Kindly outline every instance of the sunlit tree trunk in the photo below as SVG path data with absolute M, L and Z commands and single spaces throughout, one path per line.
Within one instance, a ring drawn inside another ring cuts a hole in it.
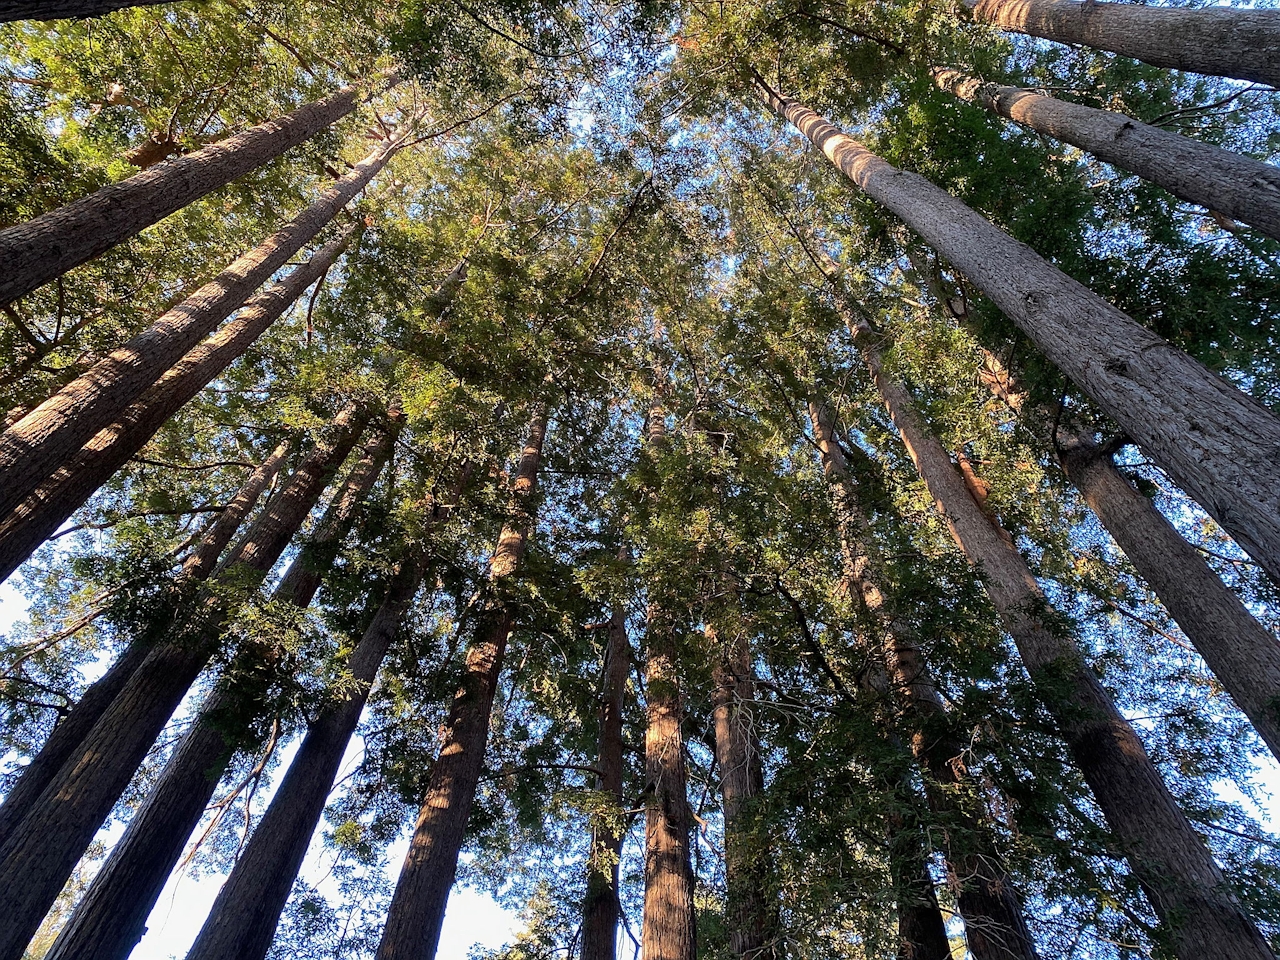
M 337 121 L 353 112 L 369 92 L 369 84 L 345 87 L 326 98 L 129 177 L 32 220 L 0 230 L 0 262 L 7 266 L 0 280 L 0 304 L 9 303 L 135 235 L 196 200 L 241 177 L 332 126 Z M 0 21 L 30 16 L 38 1 L 8 0 L 0 6 Z M 378 81 L 379 87 L 397 81 L 395 75 Z
M 487 596 L 480 609 L 467 655 L 462 685 L 451 704 L 439 756 L 432 767 L 411 843 L 400 873 L 377 954 L 377 960 L 431 960 L 435 956 L 446 907 L 484 759 L 491 714 L 509 635 L 515 624 L 515 613 L 508 601 L 509 585 L 522 560 L 534 522 L 533 501 L 547 425 L 545 408 L 534 416 L 512 489 L 512 517 L 503 528 L 488 570 Z
M 117 420 L 128 407 L 292 257 L 322 230 L 389 160 L 401 142 L 387 139 L 287 225 L 155 322 L 35 408 L 0 435 L 0 518 L 5 518 L 61 466 L 73 459 L 84 443 Z
M 199 601 L 197 611 L 176 630 L 157 625 L 172 638 L 156 643 L 80 746 L 65 763 L 0 849 L 0 908 L 7 921 L 0 929 L 0 960 L 18 960 L 80 858 L 186 692 L 218 646 L 225 607 L 216 594 Z M 222 570 L 217 579 L 228 589 L 253 589 L 274 565 L 355 443 L 365 414 L 353 404 L 335 420 L 332 439 L 308 457 L 255 521 L 248 538 L 239 545 L 236 561 Z
M 47 785 L 82 742 L 149 653 L 150 646 L 136 640 L 127 647 L 106 674 L 90 686 L 69 712 L 58 724 L 37 755 L 25 767 L 0 806 L 0 848 L 18 823 L 25 818 Z M 220 555 L 284 463 L 291 445 L 281 443 L 254 471 L 210 527 L 180 571 L 179 580 L 196 584 L 207 578 Z
M 236 684 L 223 681 L 205 701 L 194 723 L 141 806 L 56 939 L 45 960 L 125 960 L 145 932 L 145 924 L 190 834 L 196 827 L 236 750 L 224 719 L 229 709 L 236 718 L 233 742 L 247 737 L 246 722 L 256 719 L 250 705 L 255 690 L 249 682 Z M 311 602 L 327 566 L 331 565 L 364 500 L 389 457 L 398 423 L 396 419 L 366 442 L 364 452 L 330 502 L 314 536 L 295 559 L 274 594 L 275 599 L 303 608 Z M 249 662 L 238 673 L 249 677 L 267 654 L 256 648 L 239 651 L 237 659 Z
M 884 373 L 874 333 L 865 327 L 855 330 L 874 381 L 918 471 L 965 557 L 975 566 L 1042 699 L 1055 720 L 1133 872 L 1144 889 L 1176 955 L 1183 960 L 1272 960 L 1273 955 L 1257 928 L 1244 913 L 1206 846 L 1185 818 L 1131 725 L 1118 711 L 1074 641 L 1055 620 L 1042 590 L 1010 537 L 978 504 L 944 448 L 919 418 L 904 388 Z
M 963 784 L 962 762 L 963 747 L 955 738 L 936 732 L 945 710 L 910 624 L 894 613 L 880 584 L 883 580 L 882 562 L 873 544 L 859 501 L 858 489 L 839 437 L 834 412 L 829 404 L 812 398 L 808 408 L 826 476 L 832 485 L 849 586 L 877 624 L 882 639 L 885 663 L 894 693 L 915 725 L 911 743 L 912 753 L 938 784 Z M 956 844 L 949 832 L 945 835 L 947 864 L 965 926 L 969 948 L 976 960 L 1039 960 L 1027 925 L 1017 888 L 993 850 L 976 842 L 985 832 L 979 823 L 956 808 L 944 793 L 932 788 L 926 792 L 930 803 L 938 812 L 966 819 L 966 842 Z M 913 881 L 923 868 L 919 866 L 907 880 Z
M 814 143 L 848 179 L 899 217 L 986 294 L 1056 366 L 1092 398 L 1280 583 L 1280 424 L 1280 419 L 1253 399 L 1143 327 L 923 177 L 894 168 L 802 104 L 782 97 L 757 79 L 756 93 L 776 114 L 792 123 Z
M 1063 43 L 1078 44 L 1116 53 L 1159 66 L 1280 86 L 1280 60 L 1274 54 L 1280 47 L 1280 10 L 1219 7 L 1168 7 L 1079 0 L 964 0 L 975 19 L 1013 31 Z
M 954 69 L 934 68 L 936 84 L 960 98 L 1038 132 L 1081 148 L 1099 159 L 1151 181 L 1180 198 L 1255 227 L 1272 238 L 1280 239 L 1280 168 L 1149 125 L 1122 114 L 1063 101 L 1029 89 L 985 83 Z
M 313 283 L 324 274 L 349 243 L 354 228 L 347 229 L 277 284 L 250 299 L 238 315 L 208 339 L 190 351 L 126 409 L 120 419 L 98 433 L 66 463 L 60 466 L 0 523 L 0 580 L 6 578 L 22 563 L 107 481 L 148 443 L 158 430 L 184 405 L 241 356 Z
M 608 813 L 593 819 L 583 916 L 581 960 L 616 960 L 616 946 L 620 907 L 618 896 L 619 860 L 623 839 L 623 830 L 619 818 L 623 817 L 624 755 L 623 713 L 632 657 L 624 609 L 616 605 L 607 627 L 608 641 L 605 655 L 603 685 L 600 703 L 596 788 L 608 804 Z

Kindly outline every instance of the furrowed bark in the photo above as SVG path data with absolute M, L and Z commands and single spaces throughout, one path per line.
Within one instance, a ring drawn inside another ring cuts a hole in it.
M 581 960 L 616 960 L 616 945 L 620 908 L 618 896 L 619 858 L 624 834 L 616 820 L 623 813 L 624 759 L 623 718 L 627 682 L 630 671 L 631 649 L 627 633 L 625 610 L 615 606 L 608 625 L 608 642 L 605 656 L 603 689 L 600 703 L 597 789 L 610 804 L 610 816 L 593 820 L 583 913 Z
M 1280 641 L 1249 612 L 1244 604 L 1147 496 L 1138 491 L 1094 438 L 1051 410 L 1036 410 L 1031 427 L 1052 450 L 1067 477 L 1157 597 L 1272 752 L 1280 760 Z M 1015 412 L 1023 415 L 1025 396 L 1011 373 L 989 352 L 978 374 L 983 383 Z
M 18 960 L 75 866 L 192 683 L 217 648 L 225 609 L 215 594 L 204 598 L 190 621 L 183 624 L 174 639 L 155 644 L 90 733 L 42 793 L 35 806 L 0 849 L 0 908 L 7 922 L 0 930 L 0 960 Z M 248 540 L 240 544 L 237 560 L 217 576 L 226 587 L 255 587 L 273 566 L 356 441 L 365 416 L 353 404 L 336 419 L 332 439 L 309 456 L 255 522 Z
M 1083 149 L 1094 156 L 1167 189 L 1177 197 L 1253 226 L 1270 237 L 1280 239 L 1280 168 L 1146 124 L 1122 114 L 1062 101 L 1029 89 L 985 83 L 956 70 L 938 67 L 932 73 L 939 87 L 994 114 Z
M 150 647 L 142 641 L 135 641 L 128 646 L 105 675 L 89 687 L 72 709 L 57 725 L 39 752 L 26 767 L 0 806 L 0 848 L 15 827 L 28 815 L 43 791 L 71 754 L 75 752 L 148 654 Z M 282 443 L 253 473 L 212 525 L 181 569 L 179 577 L 190 582 L 200 582 L 208 576 L 214 563 L 282 465 L 290 449 L 289 443 Z
M 397 881 L 376 960 L 432 960 L 436 954 L 445 910 L 483 763 L 491 714 L 509 635 L 515 624 L 515 614 L 507 600 L 507 589 L 523 557 L 534 522 L 533 500 L 547 426 L 545 407 L 535 415 L 512 489 L 512 517 L 502 529 L 488 572 L 489 599 L 481 609 L 467 654 L 463 681 L 451 705 L 440 753 L 432 768 L 411 843 Z
M 264 815 L 216 899 L 211 911 L 186 960 L 261 960 L 269 950 L 281 914 L 320 818 L 345 750 L 360 717 L 372 682 L 426 571 L 425 553 L 417 551 L 402 562 L 379 609 L 350 658 L 349 669 L 360 685 L 359 692 L 342 701 L 327 704 L 311 724 L 301 746 Z
M 140 6 L 151 6 L 170 2 L 174 0 L 0 0 L 0 22 L 28 20 L 80 19 L 102 16 L 117 10 Z
M 0 523 L 0 581 L 10 575 L 107 481 L 148 443 L 166 422 L 240 356 L 331 266 L 350 241 L 354 228 L 347 229 L 284 279 L 248 301 L 239 315 L 208 339 L 190 351 L 126 409 L 119 420 L 97 433 L 68 463 L 61 465 Z
M 6 518 L 30 493 L 73 457 L 84 443 L 119 418 L 126 409 L 308 242 L 381 170 L 400 144 L 395 140 L 384 140 L 348 174 L 337 181 L 293 221 L 229 266 L 216 278 L 98 363 L 50 397 L 0 435 L 0 517 Z
M 797 127 L 860 189 L 893 212 L 974 283 L 1069 377 L 1269 572 L 1280 583 L 1280 420 L 1251 398 L 1136 322 L 922 177 L 892 167 L 802 104 L 782 97 L 757 78 L 756 93 L 771 110 Z
M 1280 86 L 1280 60 L 1274 54 L 1280 47 L 1280 12 L 1272 9 L 1150 7 L 1124 3 L 1066 0 L 963 0 L 975 19 L 1012 31 L 1062 43 L 1077 44 L 1118 53 L 1150 64 L 1213 76 L 1222 76 Z
M 126 960 L 145 932 L 147 920 L 192 831 L 197 826 L 236 750 L 228 741 L 225 724 L 219 722 L 229 708 L 240 708 L 255 695 L 247 683 L 244 690 L 223 680 L 201 707 L 198 718 L 97 874 L 44 960 Z M 357 508 L 372 487 L 388 455 L 399 420 L 395 419 L 366 443 L 362 455 L 328 505 L 311 543 L 289 568 L 290 574 L 302 563 L 306 578 L 284 576 L 273 597 L 303 609 L 309 605 L 321 581 L 320 563 L 331 564 L 356 515 Z M 251 647 L 236 654 L 243 660 L 261 662 L 271 654 Z M 242 741 L 249 732 L 243 729 L 231 734 L 231 741 Z
M 0 230 L 0 260 L 7 268 L 0 282 L 0 304 L 9 303 L 106 251 L 193 202 L 239 178 L 311 138 L 354 111 L 368 95 L 369 85 L 355 85 L 193 152 L 137 174 L 27 222 Z M 0 20 L 17 19 L 32 5 L 20 1 L 0 7 Z M 398 81 L 394 74 L 378 83 L 379 88 Z
M 1185 818 L 1131 725 L 1119 712 L 1086 662 L 1076 641 L 1051 622 L 1048 601 L 1012 540 L 978 505 L 944 448 L 920 420 L 905 389 L 884 373 L 873 332 L 863 327 L 856 335 L 873 378 L 908 451 L 958 546 L 978 572 L 1042 699 L 1053 716 L 1135 876 L 1143 888 L 1177 957 L 1183 960 L 1273 960 L 1273 954 L 1254 923 L 1245 915 L 1206 846 Z
M 768 899 L 768 850 L 756 848 L 751 838 L 744 835 L 745 810 L 764 787 L 763 770 L 754 722 L 755 683 L 749 645 L 744 635 L 733 639 L 729 648 L 714 668 L 713 716 L 717 765 L 720 771 L 724 824 L 725 870 L 727 893 L 726 921 L 731 952 L 745 960 L 764 960 L 775 956 L 776 914 Z
M 642 932 L 642 955 L 648 960 L 696 960 L 696 927 L 690 842 L 691 817 L 687 797 L 687 774 L 680 726 L 683 708 L 676 660 L 663 633 L 669 633 L 662 611 L 650 610 L 649 645 L 646 667 L 647 724 L 646 731 L 646 802 L 645 889 Z
M 946 712 L 910 624 L 897 616 L 880 584 L 884 580 L 882 561 L 873 544 L 859 500 L 858 487 L 837 436 L 836 420 L 831 405 L 811 398 L 809 412 L 825 473 L 832 487 L 845 563 L 845 579 L 877 626 L 882 639 L 885 664 L 896 696 L 917 724 L 911 742 L 913 756 L 937 783 L 960 786 L 966 780 L 962 762 L 964 747 L 953 737 L 924 731 Z M 964 922 L 969 949 L 976 960 L 1039 960 L 1034 941 L 1028 929 L 1018 890 L 989 843 L 981 842 L 986 832 L 975 818 L 957 808 L 947 795 L 935 789 L 926 789 L 928 800 L 935 812 L 961 820 L 967 841 L 959 844 L 950 831 L 943 834 L 949 875 Z

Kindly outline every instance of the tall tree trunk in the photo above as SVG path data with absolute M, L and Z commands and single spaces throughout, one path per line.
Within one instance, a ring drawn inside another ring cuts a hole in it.
M 1280 642 L 1254 616 L 1148 497 L 1139 492 L 1116 466 L 1110 453 L 1068 418 L 1045 410 L 1034 411 L 1035 429 L 1101 523 L 1147 583 L 1272 752 L 1280 760 L 1280 714 L 1276 702 L 1280 694 Z M 1013 375 L 989 352 L 979 378 L 1017 413 L 1024 413 L 1025 397 Z
M 431 770 L 411 843 L 397 881 L 376 960 L 434 960 L 446 907 L 482 767 L 492 710 L 509 635 L 516 620 L 507 596 L 511 581 L 521 562 L 534 523 L 533 500 L 547 426 L 545 406 L 535 414 L 512 489 L 511 519 L 504 525 L 488 570 L 487 597 L 477 617 L 475 631 L 467 652 L 463 681 L 451 705 L 439 755 Z
M 318 233 L 381 170 L 402 141 L 386 139 L 291 222 L 151 325 L 49 398 L 0 435 L 0 517 L 5 517 L 62 465 L 71 459 L 85 442 L 119 418 L 127 408 Z
M 167 640 L 154 646 L 83 742 L 48 785 L 28 815 L 0 848 L 0 910 L 7 920 L 0 932 L 0 960 L 18 960 L 77 863 L 180 701 L 217 648 L 224 612 L 223 601 L 211 594 L 199 604 L 200 609 Z M 336 419 L 332 439 L 309 456 L 255 522 L 248 540 L 240 545 L 238 559 L 217 577 L 229 587 L 259 584 L 287 546 L 356 441 L 365 416 L 353 404 Z
M 1280 419 L 1226 381 L 1143 327 L 924 178 L 892 167 L 803 105 L 780 96 L 757 79 L 756 93 L 776 114 L 794 124 L 855 184 L 906 222 L 922 238 L 977 285 L 1025 333 L 1056 366 L 1092 398 L 1280 583 L 1280 423 Z
M 320 818 L 342 757 L 361 715 L 372 682 L 426 571 L 425 553 L 416 550 L 402 562 L 379 609 L 350 658 L 349 667 L 361 690 L 344 701 L 326 705 L 309 727 L 305 739 L 265 813 L 215 901 L 212 909 L 186 960 L 262 960 L 270 948 L 279 919 Z M 68 960 L 87 955 L 67 953 Z
M 696 921 L 690 841 L 691 818 L 687 795 L 687 775 L 681 731 L 683 708 L 671 627 L 662 611 L 650 608 L 646 678 L 647 725 L 646 732 L 646 777 L 645 886 L 641 953 L 643 960 L 696 960 Z
M 830 405 L 811 398 L 809 412 L 826 477 L 832 484 L 848 584 L 876 623 L 882 639 L 885 663 L 895 694 L 914 724 L 911 748 L 916 759 L 938 784 L 961 785 L 966 779 L 960 766 L 965 747 L 939 723 L 946 712 L 910 624 L 896 614 L 880 584 L 884 581 L 883 563 L 872 541 L 854 477 L 837 436 L 836 418 Z M 984 842 L 987 832 L 975 817 L 959 809 L 944 791 L 926 789 L 929 804 L 938 813 L 961 820 L 966 841 L 958 843 L 950 830 L 944 834 L 948 870 L 965 926 L 969 948 L 976 960 L 1038 960 L 1038 953 L 1026 923 L 1018 890 L 989 842 Z
M 354 228 L 348 228 L 280 282 L 249 300 L 237 316 L 211 337 L 190 351 L 126 409 L 119 420 L 97 433 L 74 457 L 59 467 L 0 523 L 0 581 L 9 576 L 116 472 L 135 455 L 176 412 L 241 356 L 304 292 L 328 270 L 350 241 Z
M 41 794 L 69 757 L 78 748 L 148 654 L 150 646 L 140 640 L 131 643 L 106 673 L 88 688 L 68 714 L 60 721 L 38 753 L 26 767 L 0 806 L 0 847 L 4 844 L 12 830 L 28 815 Z M 283 464 L 290 448 L 290 443 L 282 443 L 251 475 L 206 533 L 179 573 L 179 578 L 189 582 L 202 582 L 212 572 L 213 564 Z
M 884 374 L 874 334 L 864 326 L 856 335 L 877 387 L 914 463 L 962 552 L 976 568 L 1041 697 L 1054 718 L 1132 870 L 1181 960 L 1275 960 L 1265 940 L 1242 910 L 1209 851 L 1183 815 L 1130 724 L 1116 708 L 1072 638 L 1044 619 L 1049 603 L 1013 541 L 977 503 L 944 448 L 919 419 L 904 388 Z
M 618 889 L 620 855 L 624 836 L 616 820 L 623 812 L 624 760 L 623 713 L 632 656 L 624 608 L 615 605 L 609 622 L 600 708 L 596 788 L 610 804 L 610 815 L 593 819 L 583 914 L 581 960 L 616 960 L 616 943 L 620 909 Z
M 1078 147 L 1107 162 L 1157 184 L 1178 197 L 1235 220 L 1251 224 L 1270 237 L 1280 239 L 1280 168 L 1155 127 L 1118 113 L 1067 102 L 1027 89 L 982 82 L 957 70 L 938 67 L 932 71 L 937 85 L 961 99 L 1036 131 Z
M 196 827 L 237 747 L 228 741 L 225 714 L 242 717 L 256 690 L 251 681 L 237 685 L 223 680 L 202 705 L 198 717 L 106 861 L 57 938 L 45 960 L 126 960 L 145 932 L 147 920 L 190 834 Z M 312 540 L 297 556 L 273 596 L 302 609 L 308 606 L 318 588 L 323 566 L 331 565 L 362 503 L 388 458 L 399 425 L 398 408 L 392 408 L 393 421 L 367 441 L 362 455 L 330 502 Z M 236 654 L 246 667 L 241 673 L 249 677 L 268 655 L 253 646 Z M 242 741 L 249 733 L 238 718 L 231 741 Z
M 92 258 L 99 255 L 200 198 L 267 163 L 353 112 L 369 93 L 369 84 L 345 87 L 326 98 L 125 179 L 32 220 L 0 230 L 0 261 L 7 265 L 0 283 L 0 304 L 9 303 Z M 20 1 L 15 12 L 23 16 L 35 5 Z M 397 82 L 396 74 L 376 81 L 378 88 Z M 0 8 L 0 21 L 15 18 Z
M 952 960 L 951 946 L 937 897 L 933 879 L 928 869 L 926 852 L 920 830 L 899 822 L 891 827 L 889 839 L 891 870 L 897 899 L 898 927 L 898 960 Z
M 963 0 L 976 19 L 1013 31 L 1063 43 L 1078 44 L 1117 53 L 1157 66 L 1280 86 L 1280 62 L 1274 54 L 1280 47 L 1280 11 L 1270 9 L 1151 7 L 1125 3 L 1067 0 Z
M 725 868 L 728 904 L 726 914 L 731 952 L 745 960 L 764 960 L 775 956 L 776 914 L 770 903 L 768 885 L 768 851 L 744 832 L 748 829 L 744 823 L 750 803 L 763 789 L 763 770 L 754 723 L 755 680 L 749 645 L 744 634 L 731 639 L 728 649 L 713 669 L 713 712 L 716 758 L 720 771 L 724 826 Z

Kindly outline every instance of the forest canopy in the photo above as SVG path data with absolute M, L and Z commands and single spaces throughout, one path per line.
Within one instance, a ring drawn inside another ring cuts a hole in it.
M 1053 0 L 345 0 L 0 0 L 0 571 L 13 624 L 0 640 L 0 960 L 127 960 L 173 876 L 216 877 L 218 897 L 193 923 L 188 960 L 435 960 L 451 890 L 479 889 L 520 917 L 514 940 L 473 960 L 1029 960 L 1046 959 L 1274 960 L 1280 952 L 1280 824 L 1269 813 L 1280 766 L 1280 10 L 1273 5 Z

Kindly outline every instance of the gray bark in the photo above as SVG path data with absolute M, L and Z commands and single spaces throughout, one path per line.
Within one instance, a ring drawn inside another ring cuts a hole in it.
M 0 304 L 9 303 L 124 241 L 194 201 L 252 171 L 322 131 L 355 110 L 367 94 L 367 86 L 348 86 L 331 95 L 179 158 L 151 168 L 26 222 L 0 230 L 0 259 L 7 267 L 0 281 Z
M 983 82 L 951 69 L 935 68 L 933 74 L 939 87 L 994 114 L 1083 149 L 1094 156 L 1167 189 L 1177 197 L 1255 227 L 1270 237 L 1280 239 L 1280 168 L 1146 124 L 1122 114 L 1062 101 L 1032 90 Z
M 220 275 L 76 379 L 50 397 L 0 435 L 0 517 L 7 517 L 27 496 L 77 453 L 84 443 L 118 419 L 132 403 L 302 248 L 379 172 L 397 148 L 398 142 L 385 139 L 348 174 L 335 182 L 289 224 L 226 268 Z
M 908 451 L 957 544 L 978 573 L 1043 700 L 1057 724 L 1125 856 L 1180 960 L 1275 960 L 1258 928 L 1244 913 L 1208 849 L 1182 813 L 1132 727 L 1118 710 L 1086 662 L 1077 642 L 1056 623 L 1036 579 L 1009 537 L 979 506 L 943 447 L 919 418 L 905 389 L 884 373 L 873 334 L 864 328 L 856 334 L 873 378 Z
M 1187 8 L 1076 0 L 963 0 L 975 18 L 1008 30 L 1067 44 L 1078 44 L 1117 53 L 1157 66 L 1280 86 L 1280 11 L 1272 9 L 1250 9 L 1215 7 Z
M 33 809 L 0 848 L 0 913 L 7 919 L 0 931 L 0 960 L 18 960 L 75 866 L 191 684 L 217 648 L 224 613 L 223 602 L 212 594 L 199 603 L 199 609 L 168 641 L 156 643 L 84 741 L 45 789 Z M 254 523 L 249 539 L 239 546 L 237 560 L 218 576 L 229 587 L 258 584 L 280 556 L 355 443 L 365 417 L 354 405 L 337 417 L 332 441 L 319 447 L 302 465 Z
M 116 10 L 139 6 L 149 6 L 172 2 L 172 0 L 0 0 L 0 22 L 30 20 L 80 19 L 105 15 Z
M 303 294 L 307 287 L 322 276 L 348 244 L 353 230 L 348 228 L 280 282 L 249 300 L 237 316 L 211 337 L 190 351 L 124 411 L 119 420 L 97 433 L 70 461 L 60 466 L 0 523 L 0 581 L 7 577 L 21 564 L 107 481 L 137 453 L 174 414 L 237 359 Z
M 793 123 L 860 189 L 893 212 L 974 283 L 1066 374 L 1275 578 L 1280 583 L 1280 420 L 1263 406 L 1139 324 L 921 176 L 897 170 L 800 103 L 779 96 L 758 79 L 756 93 L 779 116 Z

